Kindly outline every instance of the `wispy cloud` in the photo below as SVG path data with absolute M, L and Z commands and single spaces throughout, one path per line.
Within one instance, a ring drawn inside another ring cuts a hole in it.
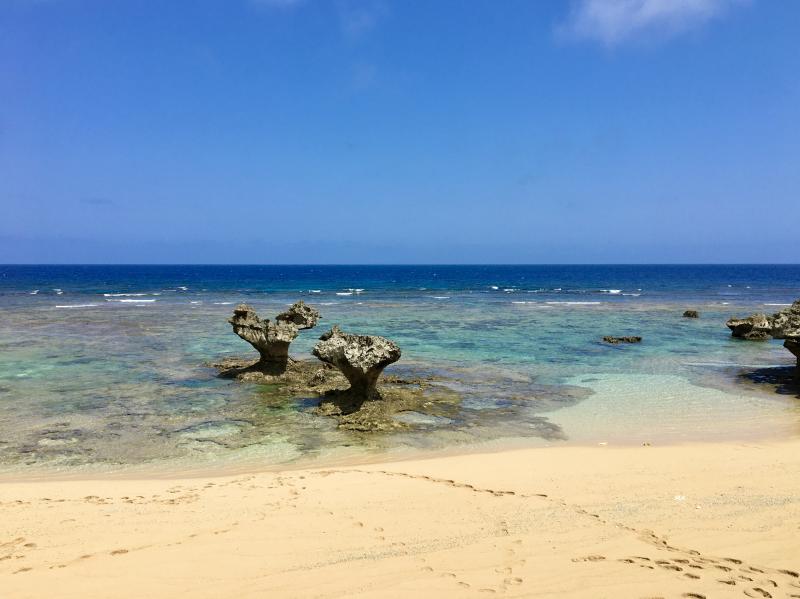
M 644 36 L 667 37 L 688 31 L 724 14 L 731 6 L 744 4 L 750 0 L 573 0 L 571 11 L 566 21 L 558 26 L 556 31 L 558 35 L 566 38 L 595 41 L 611 46 Z

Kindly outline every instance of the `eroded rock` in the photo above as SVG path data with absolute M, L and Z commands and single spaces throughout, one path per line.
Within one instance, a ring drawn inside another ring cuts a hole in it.
M 782 339 L 796 337 L 800 337 L 800 300 L 797 300 L 789 307 L 774 314 L 771 319 L 772 330 L 770 334 L 777 339 Z
M 401 350 L 395 343 L 383 337 L 377 336 L 349 334 L 340 330 L 338 326 L 334 326 L 331 330 L 322 335 L 319 342 L 313 348 L 312 353 L 323 362 L 339 369 L 351 385 L 346 394 L 351 397 L 356 410 L 365 400 L 375 397 L 377 381 L 384 368 L 401 358 Z
M 281 313 L 276 316 L 276 321 L 283 322 L 288 322 L 294 324 L 299 329 L 303 330 L 315 327 L 321 317 L 320 313 L 312 307 L 307 305 L 304 301 L 300 300 L 295 303 L 287 310 Z
M 320 317 L 319 312 L 300 301 L 291 306 L 288 310 L 278 315 L 275 321 L 259 318 L 255 310 L 246 304 L 237 305 L 232 316 L 229 320 L 235 333 L 250 344 L 258 351 L 260 356 L 259 365 L 279 373 L 287 368 L 289 357 L 289 346 L 299 333 L 300 329 L 306 329 L 315 326 Z
M 687 310 L 683 312 L 683 317 L 688 318 L 699 318 L 699 312 L 695 310 Z
M 791 337 L 800 337 L 800 300 L 797 300 L 790 306 L 770 316 L 763 313 L 756 313 L 744 319 L 734 318 L 729 319 L 726 324 L 734 337 L 750 340 L 765 340 L 771 337 L 778 339 L 783 339 Z
M 769 338 L 772 330 L 772 324 L 770 319 L 765 313 L 756 313 L 744 319 L 732 318 L 727 321 L 726 325 L 732 332 L 733 337 L 749 340 L 765 340 Z

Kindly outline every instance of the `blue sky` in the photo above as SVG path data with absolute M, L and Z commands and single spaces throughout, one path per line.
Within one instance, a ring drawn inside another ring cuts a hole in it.
M 312 263 L 615 262 L 800 262 L 800 2 L 757 0 L 435 0 L 115 0 L 0 0 L 0 262 Z

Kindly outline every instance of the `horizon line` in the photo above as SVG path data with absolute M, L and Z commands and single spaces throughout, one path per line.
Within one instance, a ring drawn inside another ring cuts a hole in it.
M 78 266 L 192 266 L 215 267 L 223 266 L 272 267 L 337 267 L 341 266 L 376 267 L 418 266 L 449 267 L 490 266 L 800 266 L 799 262 L 649 262 L 633 263 L 619 262 L 604 262 L 592 263 L 588 262 L 516 263 L 491 262 L 457 263 L 344 263 L 203 263 L 166 262 L 162 263 L 148 262 L 124 262 L 112 263 L 90 262 L 67 262 L 63 263 L 0 263 L 0 267 L 39 267 Z

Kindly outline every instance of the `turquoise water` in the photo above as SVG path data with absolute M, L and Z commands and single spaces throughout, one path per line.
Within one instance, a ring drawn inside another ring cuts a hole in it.
M 738 374 L 758 368 L 791 365 L 794 359 L 777 342 L 751 343 L 732 340 L 723 322 L 732 315 L 776 310 L 800 296 L 800 266 L 650 267 L 610 266 L 554 267 L 499 266 L 461 267 L 51 267 L 0 267 L 0 471 L 145 469 L 287 464 L 298 460 L 377 455 L 390 451 L 488 446 L 512 439 L 541 444 L 670 442 L 786 436 L 800 434 L 800 399 L 740 383 Z M 291 348 L 295 356 L 306 357 L 319 334 L 336 322 L 349 331 L 390 336 L 403 348 L 403 359 L 388 370 L 400 375 L 435 374 L 462 399 L 442 417 L 408 412 L 401 416 L 408 429 L 386 434 L 354 433 L 338 429 L 334 420 L 313 414 L 314 398 L 288 396 L 278 390 L 221 379 L 205 363 L 230 355 L 254 355 L 250 347 L 232 333 L 226 321 L 235 303 L 246 301 L 268 317 L 299 298 L 320 309 L 324 318 L 317 329 L 303 332 Z M 640 345 L 609 346 L 600 342 L 603 335 L 633 335 L 645 338 Z M 701 310 L 700 320 L 681 318 L 686 308 Z

